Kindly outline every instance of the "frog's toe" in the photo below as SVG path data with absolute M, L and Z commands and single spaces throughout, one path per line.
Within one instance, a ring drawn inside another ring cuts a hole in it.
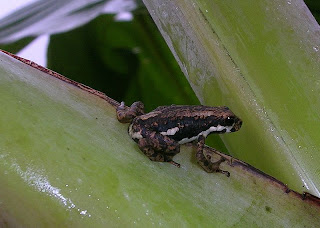
M 169 163 L 179 168 L 182 166 L 178 163 L 172 160 L 173 161 L 168 161 Z
M 230 172 L 223 170 L 219 169 L 215 172 L 218 172 L 224 174 L 228 177 L 230 177 Z
M 152 161 L 163 162 L 167 161 L 166 160 L 163 154 L 156 152 L 155 151 L 151 149 L 148 149 L 143 151 L 146 156 Z

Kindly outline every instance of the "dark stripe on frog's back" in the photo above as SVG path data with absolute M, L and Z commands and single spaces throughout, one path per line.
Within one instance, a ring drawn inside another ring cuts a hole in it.
M 174 112 L 168 113 L 170 112 L 165 112 L 165 108 L 157 115 L 151 115 L 151 112 L 148 118 L 144 118 L 140 119 L 139 116 L 136 120 L 136 123 L 138 123 L 146 129 L 150 129 L 151 131 L 160 132 L 165 132 L 169 129 L 176 128 L 174 127 L 179 127 L 179 131 L 178 131 L 173 135 L 166 135 L 169 137 L 177 141 L 179 141 L 185 138 L 190 138 L 197 135 L 203 131 L 207 130 L 210 127 L 224 124 L 224 118 L 222 115 L 212 116 L 214 115 L 206 116 L 199 116 L 199 111 L 196 111 L 198 115 L 170 115 Z M 180 114 L 184 111 L 180 107 L 173 111 L 177 114 L 177 109 Z M 190 109 L 188 109 L 188 110 L 190 114 Z M 170 108 L 171 112 L 173 110 Z
M 154 112 L 159 112 L 159 117 L 162 118 L 178 117 L 179 116 L 184 117 L 188 117 L 188 116 L 192 117 L 197 116 L 206 116 L 211 115 L 222 116 L 226 116 L 232 114 L 228 107 L 224 106 L 214 107 L 199 105 L 189 105 L 191 106 L 185 105 L 173 105 L 169 106 L 160 106 L 154 110 L 150 112 L 150 114 Z
M 158 128 L 159 133 L 160 132 L 165 132 L 169 129 L 171 129 L 179 125 L 180 123 L 179 131 L 178 131 L 173 135 L 166 135 L 169 137 L 177 141 L 179 141 L 185 138 L 190 138 L 194 136 L 196 136 L 200 133 L 207 130 L 212 126 L 218 126 L 218 124 L 223 122 L 223 120 L 221 119 L 213 118 L 211 115 L 210 117 L 202 118 L 195 121 L 193 117 L 186 117 L 182 119 L 177 119 L 177 120 L 174 124 L 174 120 L 171 124 L 163 125 L 159 125 L 162 126 Z

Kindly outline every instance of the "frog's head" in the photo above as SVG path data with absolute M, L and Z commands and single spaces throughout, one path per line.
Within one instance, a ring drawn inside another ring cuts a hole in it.
M 220 133 L 228 133 L 237 131 L 241 128 L 242 124 L 242 120 L 233 113 L 228 107 L 224 106 L 222 107 L 217 107 L 215 113 L 214 112 L 215 117 L 218 121 L 218 125 L 214 130 L 219 132 Z M 217 123 L 213 121 L 213 125 L 214 127 Z
M 238 117 L 227 107 L 222 107 L 225 109 L 222 112 L 223 119 L 222 117 L 223 122 L 222 124 L 226 127 L 227 131 L 225 132 L 233 132 L 237 131 L 241 128 L 242 122 L 242 120 Z
M 239 130 L 241 128 L 242 124 L 242 120 L 236 116 L 235 115 L 227 117 L 226 122 L 229 126 L 233 126 L 232 127 L 230 130 L 230 132 L 234 132 Z
M 207 107 L 205 106 L 199 115 L 200 117 L 200 121 L 202 116 L 205 116 L 205 122 L 204 127 L 201 128 L 206 130 L 201 133 L 205 136 L 205 137 L 210 134 L 213 133 L 220 134 L 224 133 L 228 133 L 237 131 L 241 128 L 242 124 L 242 120 L 233 113 L 229 108 L 225 106 L 215 107 Z

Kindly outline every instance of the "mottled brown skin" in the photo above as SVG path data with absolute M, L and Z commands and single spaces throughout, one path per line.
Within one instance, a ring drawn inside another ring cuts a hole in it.
M 222 159 L 216 162 L 212 162 L 210 155 L 204 156 L 203 151 L 206 135 L 213 133 L 218 133 L 233 132 L 239 130 L 243 122 L 226 107 L 193 106 L 174 105 L 168 106 L 161 106 L 146 114 L 144 112 L 144 106 L 142 102 L 135 102 L 130 107 L 126 107 L 123 102 L 117 109 L 117 117 L 120 122 L 125 123 L 131 123 L 129 127 L 129 134 L 137 143 L 141 151 L 152 161 L 169 162 L 179 167 L 180 165 L 172 160 L 175 155 L 180 152 L 180 144 L 192 141 L 197 140 L 197 152 L 196 157 L 200 165 L 208 172 L 220 172 L 225 173 L 228 177 L 228 173 L 219 169 L 219 165 L 225 160 Z
M 222 157 L 218 160 L 219 161 L 213 162 L 211 161 L 212 157 L 212 155 L 207 154 L 206 156 L 203 152 L 203 151 L 205 143 L 205 137 L 203 136 L 198 137 L 197 148 L 196 158 L 198 162 L 205 171 L 209 173 L 215 172 L 219 172 L 225 174 L 228 178 L 230 175 L 231 174 L 227 171 L 221 170 L 220 168 L 220 164 L 226 160 Z M 216 151 L 213 147 L 212 149 Z
M 129 107 L 124 106 L 124 103 L 120 103 L 122 104 L 117 108 L 117 118 L 119 122 L 124 123 L 128 123 L 132 121 L 136 116 L 139 116 L 144 114 L 144 104 L 141 102 L 135 102 Z
M 146 138 L 139 139 L 137 143 L 141 151 L 152 161 L 165 162 L 169 162 L 179 167 L 181 165 L 177 163 L 172 160 L 174 155 L 175 155 L 180 152 L 180 146 L 178 143 L 166 136 L 162 136 L 161 134 L 154 132 L 149 133 L 148 131 Z

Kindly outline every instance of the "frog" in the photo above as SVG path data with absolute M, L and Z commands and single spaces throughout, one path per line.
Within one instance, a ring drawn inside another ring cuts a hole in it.
M 192 142 L 196 142 L 196 159 L 199 165 L 208 173 L 215 172 L 223 173 L 230 177 L 229 172 L 220 169 L 220 164 L 226 160 L 222 157 L 216 162 L 211 162 L 211 156 L 203 153 L 206 137 L 211 134 L 221 134 L 235 132 L 241 128 L 242 124 L 242 120 L 238 117 L 226 106 L 218 106 L 214 107 L 201 105 L 178 105 L 160 106 L 150 112 L 145 113 L 144 108 L 144 104 L 140 101 L 136 101 L 129 107 L 122 101 L 116 110 L 117 120 L 122 123 L 129 123 L 128 133 L 133 140 L 137 143 L 139 148 L 151 161 L 162 162 L 168 162 L 180 168 L 180 163 L 173 161 L 173 157 L 180 152 L 180 145 Z

